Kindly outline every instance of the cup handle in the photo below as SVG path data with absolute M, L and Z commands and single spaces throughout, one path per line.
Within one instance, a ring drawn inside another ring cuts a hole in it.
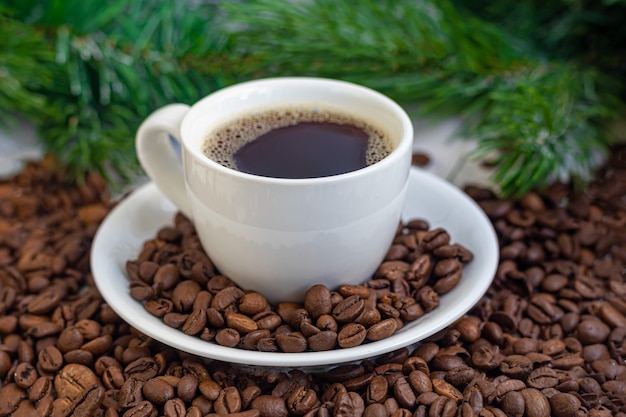
M 164 195 L 170 199 L 180 210 L 184 215 L 191 219 L 191 212 L 185 184 L 181 158 L 175 151 L 171 144 L 170 136 L 182 147 L 180 128 L 183 119 L 191 107 L 184 104 L 170 104 L 155 111 L 146 118 L 137 131 L 135 143 L 138 158 L 142 167 Z

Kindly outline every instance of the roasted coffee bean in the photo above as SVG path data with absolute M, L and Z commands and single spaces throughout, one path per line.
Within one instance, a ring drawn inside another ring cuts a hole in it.
M 111 335 L 107 334 L 97 337 L 81 346 L 81 350 L 87 351 L 96 356 L 106 353 L 112 347 L 113 341 Z
M 205 290 L 200 290 L 196 295 L 191 308 L 193 310 L 197 309 L 201 309 L 208 310 L 211 304 L 213 296 L 210 292 Z
M 338 333 L 331 331 L 324 331 L 313 335 L 308 338 L 308 345 L 311 350 L 316 351 L 323 351 L 332 350 L 337 345 L 338 337 Z
M 390 336 L 395 332 L 397 328 L 397 324 L 396 320 L 390 318 L 381 321 L 373 325 L 367 330 L 366 337 L 368 340 L 373 341 L 381 340 Z
M 33 298 L 29 303 L 27 307 L 26 311 L 31 314 L 45 314 L 50 312 L 59 305 L 63 294 L 55 291 L 49 290 L 41 293 Z
M 180 328 L 185 323 L 189 316 L 188 314 L 177 313 L 175 312 L 166 313 L 163 317 L 164 322 L 171 327 L 176 328 Z M 197 309 L 200 310 L 202 309 Z
M 285 399 L 285 401 L 288 410 L 292 413 L 300 415 L 305 414 L 314 408 L 318 403 L 317 394 L 312 389 L 308 389 L 302 386 L 297 385 L 290 391 Z
M 363 417 L 386 417 L 389 415 L 387 411 L 387 409 L 383 404 L 377 403 L 372 403 L 367 406 L 364 410 L 364 412 Z
M 268 302 L 264 296 L 258 293 L 246 293 L 240 298 L 238 307 L 240 312 L 244 314 L 249 316 L 253 316 L 266 310 L 268 306 Z
M 147 311 L 157 317 L 162 317 L 168 313 L 173 312 L 173 301 L 163 298 L 157 298 L 151 299 L 146 301 L 144 305 Z
M 160 266 L 154 274 L 152 282 L 154 287 L 161 291 L 166 291 L 171 289 L 178 284 L 179 280 L 179 270 L 177 266 L 168 262 L 167 264 Z M 194 282 L 193 280 L 188 282 Z M 199 284 L 198 289 L 199 291 Z
M 171 296 L 172 303 L 176 311 L 180 313 L 190 313 L 192 308 L 193 307 L 197 296 L 200 292 L 201 289 L 200 284 L 192 280 L 184 280 L 174 286 Z M 169 264 L 170 268 L 174 266 L 173 264 Z
M 187 317 L 181 329 L 185 334 L 192 335 L 200 333 L 206 325 L 207 321 L 207 311 L 200 309 L 191 312 Z
M 468 366 L 461 366 L 450 370 L 447 372 L 444 379 L 448 382 L 457 387 L 464 387 L 468 385 L 473 381 L 477 374 L 475 370 Z
M 129 409 L 124 413 L 122 417 L 156 417 L 158 414 L 158 410 L 154 405 L 147 401 L 141 401 Z
M 201 415 L 205 415 L 209 413 L 212 409 L 212 402 L 205 397 L 201 396 L 197 396 L 191 403 L 191 405 L 190 409 L 197 409 L 200 414 Z
M 122 369 L 118 366 L 113 365 L 107 368 L 101 376 L 104 385 L 109 389 L 118 389 L 122 386 L 125 380 L 124 375 Z
M 363 415 L 365 407 L 363 399 L 359 395 L 354 392 L 347 392 L 336 396 L 334 403 L 334 411 L 335 416 L 341 417 L 345 417 L 359 415 Z
M 523 379 L 533 370 L 533 365 L 531 360 L 525 356 L 521 355 L 509 355 L 503 359 L 500 363 L 499 367 L 502 373 L 512 378 Z
M 551 407 L 552 416 L 558 417 L 573 416 L 580 409 L 581 403 L 579 399 L 575 396 L 571 394 L 567 393 L 557 393 L 549 398 L 549 402 Z
M 89 415 L 95 412 L 101 406 L 104 396 L 104 388 L 99 386 L 99 382 L 96 376 L 90 369 L 85 366 L 77 364 L 70 364 L 63 367 L 54 378 L 54 387 L 59 398 L 52 404 L 53 408 L 64 414 L 68 412 L 72 412 L 76 415 Z
M 61 332 L 58 338 L 57 342 L 57 346 L 59 350 L 63 353 L 76 349 L 80 348 L 84 342 L 84 338 L 80 330 L 74 326 L 68 326 Z
M 417 398 L 409 382 L 405 376 L 401 376 L 394 381 L 393 389 L 394 395 L 400 406 L 406 408 L 410 408 L 414 407 Z
M 121 407 L 126 408 L 134 407 L 142 401 L 144 400 L 142 390 L 144 382 L 138 379 L 131 377 L 125 381 L 119 391 L 119 396 L 118 400 Z
M 423 308 L 426 313 L 433 311 L 437 307 L 438 307 L 440 302 L 440 298 L 438 294 L 432 287 L 428 286 L 424 286 L 418 290 L 415 297 L 417 301 L 419 301 Z
M 14 383 L 10 383 L 8 384 L 4 384 L 0 389 L 0 399 L 3 401 L 0 401 L 0 415 L 7 416 L 14 412 L 18 407 L 22 401 L 27 400 L 28 396 L 27 391 L 21 388 Z
M 429 375 L 420 370 L 413 370 L 409 375 L 409 382 L 414 391 L 418 394 L 422 394 L 426 392 L 432 392 L 433 386 Z
M 161 377 L 155 377 L 144 382 L 142 389 L 142 393 L 145 399 L 153 403 L 158 404 L 163 404 L 174 397 L 175 393 L 174 387 Z
M 535 323 L 544 325 L 553 323 L 559 320 L 562 316 L 562 311 L 555 304 L 552 298 L 543 294 L 538 294 L 531 298 L 530 304 L 527 309 L 527 314 Z
M 211 303 L 211 307 L 214 308 L 220 312 L 231 311 L 236 311 L 238 302 L 239 300 L 244 294 L 242 290 L 236 287 L 232 286 L 227 287 L 222 289 L 214 295 Z
M 450 241 L 450 236 L 443 228 L 437 228 L 427 232 L 422 236 L 421 243 L 426 250 L 432 250 L 438 247 L 448 244 Z
M 609 327 L 603 322 L 597 319 L 588 319 L 586 320 L 582 320 L 578 325 L 576 329 L 577 336 L 583 345 L 599 343 L 603 343 L 609 335 L 611 331 Z
M 253 400 L 250 407 L 255 410 L 259 410 L 260 417 L 287 417 L 289 413 L 284 399 L 279 397 L 268 395 L 261 395 Z
M 363 312 L 355 321 L 355 323 L 368 327 L 381 321 L 382 319 L 381 313 L 375 304 L 372 306 L 368 300 L 365 307 Z M 421 307 L 417 306 L 420 312 L 421 311 L 423 315 L 423 310 L 421 310 Z M 408 315 L 405 315 L 406 319 L 409 319 Z M 375 300 L 372 296 L 371 300 L 373 301 Z M 419 317 L 415 313 L 415 318 Z
M 559 381 L 557 372 L 553 369 L 546 366 L 532 370 L 527 379 L 527 383 L 530 387 L 535 388 L 540 390 L 546 388 L 552 388 L 556 386 Z
M 293 332 L 286 334 L 277 334 L 276 338 L 276 342 L 279 347 L 283 352 L 292 353 L 304 352 L 308 346 L 307 340 L 302 333 L 298 332 Z
M 405 297 L 397 303 L 398 306 L 399 316 L 401 319 L 401 324 L 404 325 L 404 323 L 411 322 L 424 315 L 425 314 L 423 309 L 413 298 Z M 376 324 L 379 320 L 375 320 L 372 324 Z
M 265 329 L 273 331 L 281 325 L 282 321 L 281 316 L 271 311 L 268 311 L 257 314 L 251 318 L 256 321 L 259 329 Z
M 242 407 L 240 393 L 236 387 L 227 387 L 222 389 L 219 394 L 215 400 L 213 405 L 215 412 L 221 415 L 240 412 Z
M 502 399 L 502 409 L 506 414 L 507 416 L 514 417 L 520 417 L 524 416 L 526 404 L 523 395 L 518 391 L 509 391 Z
M 466 341 L 471 343 L 478 339 L 481 335 L 481 330 L 482 324 L 480 318 L 475 316 L 467 316 L 459 320 L 456 324 L 456 328 L 460 333 L 462 338 Z
M 186 417 L 187 411 L 185 404 L 180 398 L 174 398 L 167 401 L 163 407 L 164 415 L 166 417 Z
M 235 329 L 229 328 L 223 328 L 218 330 L 215 337 L 215 341 L 219 344 L 223 346 L 229 347 L 233 347 L 237 346 L 240 342 L 241 338 L 239 334 Z
M 402 261 L 387 261 L 382 263 L 378 269 L 375 274 L 376 277 L 382 277 L 387 279 L 390 281 L 405 278 L 406 274 L 410 269 L 410 265 L 406 262 Z
M 393 387 L 397 379 L 403 376 L 402 371 L 402 365 L 398 363 L 389 362 L 391 363 L 384 363 L 373 369 L 375 374 L 384 376 L 388 382 L 390 387 Z
M 361 344 L 366 338 L 367 333 L 367 329 L 363 325 L 355 323 L 349 323 L 342 327 L 338 334 L 337 339 L 338 344 L 343 348 L 347 348 L 357 346 Z
M 301 308 L 296 308 L 290 315 L 289 321 L 287 324 L 291 326 L 294 329 L 301 329 L 301 326 L 313 323 L 309 314 L 305 309 Z
M 152 284 L 153 282 L 153 278 L 156 272 L 159 268 L 159 264 L 151 261 L 144 261 L 142 262 L 136 262 L 127 264 L 127 269 L 131 269 L 133 266 L 138 266 L 138 277 L 142 279 L 145 283 Z
M 37 411 L 34 405 L 34 404 L 29 401 L 21 401 L 18 406 L 13 412 L 11 415 L 13 417 L 26 417 L 34 415 L 38 412 Z
M 320 285 L 315 285 L 310 288 L 305 295 L 304 304 L 305 309 L 309 312 L 314 319 L 316 319 L 323 315 L 327 315 L 331 313 L 333 307 L 332 304 L 330 290 L 324 285 L 318 284 Z
M 352 322 L 363 312 L 364 306 L 364 302 L 358 295 L 354 295 L 345 299 L 338 304 L 333 308 L 332 314 L 335 319 L 338 323 L 345 323 Z
M 261 395 L 261 390 L 257 385 L 252 384 L 252 385 L 247 386 L 241 390 L 240 395 L 241 395 L 242 409 L 249 409 L 250 405 L 254 399 Z
M 557 369 L 562 369 L 566 370 L 578 367 L 583 365 L 584 361 L 580 354 L 576 353 L 577 354 L 570 354 L 557 358 L 552 361 L 552 366 Z
M 154 377 L 159 373 L 159 365 L 153 357 L 147 356 L 139 357 L 131 362 L 124 368 L 124 372 L 125 376 L 135 378 L 140 380 L 145 381 Z
M 249 350 L 254 350 L 258 348 L 258 345 L 261 340 L 264 339 L 270 338 L 271 334 L 269 330 L 265 329 L 256 330 L 246 334 L 240 339 L 239 347 Z
M 63 365 L 63 355 L 57 347 L 53 346 L 47 346 L 40 351 L 38 355 L 38 362 L 42 369 L 47 372 L 53 373 L 59 370 Z
M 242 334 L 246 334 L 258 330 L 258 324 L 253 320 L 249 317 L 243 314 L 231 312 L 225 314 L 226 325 L 236 330 Z
M 463 397 L 462 393 L 455 387 L 447 382 L 443 380 L 437 379 L 432 379 L 433 387 L 433 391 L 438 394 L 453 400 L 456 401 L 462 401 Z
M 38 379 L 39 375 L 38 375 L 37 371 L 33 365 L 27 362 L 20 362 L 15 368 L 13 378 L 14 382 L 21 388 L 26 389 L 30 388 L 34 382 Z
M 388 391 L 388 384 L 387 380 L 384 376 L 380 375 L 375 375 L 370 381 L 367 388 L 366 395 L 366 400 L 367 404 L 376 403 L 380 403 L 382 404 L 387 397 Z
M 215 401 L 219 395 L 221 391 L 221 386 L 215 381 L 211 379 L 202 379 L 198 385 L 198 389 L 205 397 L 211 401 Z
M 29 399 L 33 402 L 36 402 L 42 399 L 43 397 L 52 395 L 52 389 L 53 383 L 51 377 L 42 376 L 37 379 L 31 386 L 28 392 Z
M 442 371 L 449 371 L 452 369 L 460 367 L 465 365 L 464 359 L 459 356 L 450 354 L 447 354 L 441 349 L 431 362 L 431 368 L 435 370 Z
M 55 377 L 54 380 L 54 385 L 55 389 L 60 396 L 72 399 L 79 398 L 86 392 L 94 388 L 98 384 L 98 380 L 95 374 L 88 367 L 77 364 L 70 364 L 63 367 Z
M 8 315 L 10 316 L 6 316 L 0 317 L 0 334 L 8 334 L 13 333 L 16 331 L 18 322 L 18 318 L 17 317 L 13 315 Z
M 434 268 L 433 272 L 438 278 L 436 282 L 433 286 L 433 289 L 439 294 L 445 294 L 451 290 L 460 282 L 462 275 L 462 266 L 461 262 L 453 258 L 449 258 L 438 262 Z
M 394 305 L 396 300 L 390 298 L 385 296 L 383 296 L 380 303 L 377 304 L 377 308 L 381 315 L 381 318 L 385 318 L 385 319 L 389 318 L 396 319 L 400 317 L 400 313 Z
M 342 383 L 334 382 L 327 386 L 319 399 L 321 403 L 334 403 L 335 399 L 340 395 L 348 392 L 347 388 Z M 358 374 L 352 375 L 349 379 L 358 378 L 366 374 L 359 372 Z M 362 369 L 357 367 L 348 368 L 340 366 L 338 369 L 345 369 L 349 370 Z
M 437 396 L 429 405 L 429 415 L 440 417 L 449 416 L 453 416 L 456 411 L 457 410 L 452 408 L 456 406 L 453 401 L 443 396 Z
M 539 390 L 532 388 L 528 388 L 520 391 L 525 403 L 525 415 L 528 417 L 549 417 L 551 414 L 551 408 L 548 399 Z
M 490 290 L 461 320 L 407 349 L 321 372 L 245 369 L 215 361 L 205 364 L 190 355 L 166 347 L 132 329 L 106 306 L 89 278 L 88 247 L 108 203 L 95 203 L 104 186 L 89 176 L 81 190 L 55 184 L 55 175 L 30 163 L 17 179 L 0 183 L 0 377 L 0 415 L 182 416 L 197 417 L 225 412 L 237 415 L 286 415 L 298 413 L 312 417 L 335 415 L 443 415 L 476 416 L 621 415 L 625 409 L 626 379 L 626 288 L 623 284 L 625 207 L 621 202 L 625 187 L 626 151 L 617 149 L 610 161 L 616 168 L 602 170 L 586 192 L 572 192 L 566 184 L 551 187 L 541 194 L 529 193 L 518 201 L 498 199 L 494 193 L 474 187 L 472 193 L 492 217 L 500 242 L 500 264 Z M 374 278 L 361 285 L 345 285 L 323 290 L 325 307 L 314 313 L 308 304 L 286 303 L 280 307 L 268 305 L 261 294 L 241 291 L 229 278 L 219 275 L 202 250 L 192 223 L 178 213 L 172 226 L 163 227 L 126 266 L 131 294 L 167 324 L 182 329 L 193 311 L 206 311 L 206 320 L 196 337 L 225 340 L 239 348 L 278 352 L 280 342 L 308 350 L 321 350 L 373 342 L 364 337 L 381 323 L 398 328 L 438 307 L 443 288 L 436 284 L 472 258 L 445 230 L 431 230 L 422 219 L 400 224 L 392 246 Z M 362 300 L 363 310 L 354 318 L 351 311 Z

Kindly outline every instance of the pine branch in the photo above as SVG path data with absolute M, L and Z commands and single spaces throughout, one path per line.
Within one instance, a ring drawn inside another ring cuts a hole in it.
M 178 58 L 191 54 L 210 54 L 222 47 L 223 39 L 211 27 L 215 7 L 204 7 L 192 14 L 193 2 L 162 2 L 154 0 L 139 2 L 119 0 L 104 3 L 98 0 L 54 0 L 43 3 L 35 1 L 15 4 L 14 13 L 36 25 L 37 32 L 22 22 L 15 22 L 21 28 L 30 28 L 46 58 L 39 66 L 54 74 L 54 84 L 39 86 L 12 104 L 7 103 L 1 107 L 22 110 L 29 100 L 38 97 L 46 98 L 38 108 L 40 112 L 28 112 L 32 120 L 39 128 L 43 143 L 47 151 L 55 154 L 74 176 L 81 177 L 87 170 L 97 170 L 106 175 L 113 173 L 126 179 L 137 171 L 138 166 L 134 151 L 134 136 L 140 122 L 154 109 L 171 102 L 192 102 L 201 96 L 226 85 L 227 81 L 217 77 L 200 76 L 196 71 L 186 68 Z M 198 33 L 210 35 L 201 38 Z M 15 51 L 10 56 L 20 56 Z
M 479 157 L 497 156 L 494 162 L 497 168 L 494 180 L 506 193 L 517 197 L 534 187 L 547 185 L 555 181 L 573 181 L 583 184 L 590 180 L 593 172 L 606 155 L 608 140 L 601 122 L 613 114 L 613 106 L 619 106 L 614 97 L 604 94 L 612 87 L 597 85 L 601 78 L 592 70 L 575 70 L 568 66 L 547 65 L 517 76 L 514 83 L 499 83 L 489 94 L 489 102 L 479 122 L 470 129 L 470 133 L 479 140 L 479 146 L 475 154 Z
M 423 113 L 443 112 L 465 116 L 464 132 L 479 139 L 478 158 L 496 152 L 494 180 L 506 196 L 518 195 L 529 189 L 544 186 L 557 179 L 589 179 L 600 155 L 605 153 L 608 140 L 602 127 L 619 113 L 620 104 L 617 95 L 624 85 L 611 82 L 610 77 L 597 71 L 580 69 L 578 64 L 546 61 L 541 50 L 536 50 L 532 44 L 513 37 L 498 27 L 455 9 L 449 1 L 402 2 L 367 0 L 358 3 L 317 0 L 297 3 L 294 7 L 279 7 L 279 0 L 255 0 L 229 6 L 232 17 L 240 23 L 235 33 L 240 46 L 253 45 L 255 54 L 264 56 L 274 72 L 335 77 L 358 82 L 379 90 L 404 103 L 419 102 Z
M 453 0 L 458 8 L 466 10 L 532 43 L 549 57 L 588 63 L 605 72 L 623 76 L 626 65 L 626 26 L 623 21 L 626 14 L 626 0 L 529 0 L 521 2 L 514 0 L 502 0 L 498 1 L 480 0 L 465 1 Z
M 604 41 L 599 31 L 585 54 L 562 54 L 535 36 L 516 37 L 519 28 L 534 28 L 537 21 L 567 27 L 554 13 L 566 3 L 575 17 L 578 2 L 555 0 L 522 2 L 510 10 L 522 11 L 514 31 L 484 19 L 494 10 L 480 14 L 450 0 L 362 0 L 358 2 L 323 0 L 288 2 L 284 0 L 253 0 L 226 2 L 138 0 L 0 0 L 0 13 L 9 24 L 0 26 L 0 82 L 13 87 L 0 92 L 0 110 L 25 112 L 40 129 L 43 144 L 78 175 L 90 169 L 129 175 L 137 168 L 133 138 L 140 121 L 153 109 L 170 102 L 191 102 L 212 91 L 241 80 L 272 75 L 312 75 L 345 79 L 373 87 L 403 103 L 419 103 L 422 114 L 462 114 L 467 133 L 479 139 L 478 157 L 496 154 L 496 177 L 504 194 L 513 195 L 556 179 L 587 178 L 608 143 L 603 127 L 619 111 L 624 84 L 589 65 L 599 61 L 588 59 Z M 624 0 L 604 0 L 601 6 L 591 7 L 599 12 L 625 6 Z M 565 45 L 572 37 L 554 32 L 553 45 Z M 541 13 L 531 7 L 542 4 Z M 560 61 L 565 56 L 574 61 Z
M 2 16 L 2 9 L 0 9 L 0 70 L 0 123 L 9 124 L 16 114 L 33 115 L 39 113 L 46 105 L 46 96 L 38 91 L 52 84 L 52 75 L 45 63 L 50 62 L 53 57 L 42 36 L 30 28 L 7 16 Z

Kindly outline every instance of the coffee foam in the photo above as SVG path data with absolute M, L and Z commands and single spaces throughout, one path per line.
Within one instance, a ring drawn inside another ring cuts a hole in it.
M 368 147 L 366 153 L 366 164 L 371 165 L 385 158 L 393 149 L 391 142 L 387 135 L 381 130 L 359 118 L 332 110 L 294 107 L 293 108 L 275 109 L 260 112 L 250 113 L 226 123 L 212 132 L 206 137 L 203 149 L 203 153 L 212 160 L 226 167 L 238 170 L 233 156 L 241 147 L 274 129 L 295 125 L 302 122 L 316 122 L 325 123 L 348 124 L 356 127 L 368 134 Z

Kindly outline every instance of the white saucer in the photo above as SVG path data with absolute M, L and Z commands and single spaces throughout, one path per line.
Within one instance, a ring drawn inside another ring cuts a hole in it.
M 347 349 L 338 349 L 324 352 L 282 353 L 259 352 L 221 346 L 184 333 L 168 326 L 145 310 L 142 304 L 131 298 L 125 270 L 125 261 L 136 258 L 145 240 L 153 238 L 161 227 L 172 224 L 177 208 L 163 196 L 154 183 L 149 183 L 139 188 L 114 208 L 99 228 L 92 245 L 91 266 L 95 282 L 107 303 L 127 322 L 143 333 L 170 346 L 199 356 L 238 364 L 264 366 L 298 368 L 336 364 L 372 357 L 404 347 L 424 339 L 451 324 L 475 305 L 489 287 L 498 264 L 498 244 L 495 232 L 490 222 L 478 205 L 459 189 L 439 177 L 412 167 L 408 193 L 403 214 L 403 219 L 420 218 L 427 220 L 432 228 L 443 226 L 450 234 L 453 242 L 460 243 L 473 252 L 474 260 L 465 266 L 462 280 L 453 290 L 441 297 L 441 304 L 435 310 L 408 324 L 390 338 Z

